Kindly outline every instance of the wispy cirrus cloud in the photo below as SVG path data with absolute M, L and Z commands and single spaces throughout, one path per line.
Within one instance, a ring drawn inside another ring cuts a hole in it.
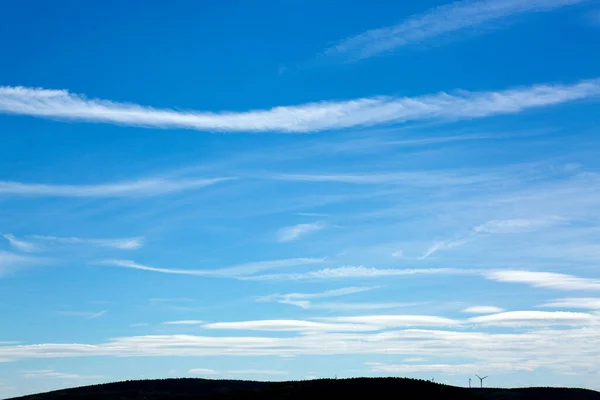
M 503 271 L 490 271 L 483 274 L 488 279 L 500 282 L 519 283 L 528 284 L 535 287 L 560 290 L 600 290 L 600 280 L 589 278 L 583 278 L 561 273 L 512 270 L 507 270 Z
M 90 99 L 62 90 L 16 87 L 0 87 L 0 113 L 35 116 L 45 118 L 108 123 L 120 125 L 161 128 L 181 128 L 208 131 L 254 132 L 308 132 L 436 119 L 471 119 L 503 114 L 511 114 L 534 108 L 545 107 L 600 95 L 600 80 L 594 79 L 571 84 L 557 84 L 537 85 L 501 91 L 479 92 L 458 91 L 453 94 L 443 92 L 436 94 L 410 98 L 404 97 L 383 96 L 342 101 L 325 101 L 293 106 L 281 106 L 269 109 L 240 112 L 212 112 L 163 110 L 132 104 Z M 68 186 L 27 185 L 9 182 L 0 183 L 0 191 L 10 191 L 22 193 L 48 193 L 55 195 L 65 192 L 88 195 L 99 192 L 95 187 L 80 188 Z M 100 193 L 120 192 L 157 191 L 159 187 L 178 187 L 182 184 L 159 181 L 141 181 L 122 185 L 111 185 L 101 188 Z
M 32 235 L 29 237 L 35 240 L 58 244 L 75 245 L 87 245 L 112 248 L 123 250 L 132 250 L 137 249 L 143 246 L 144 238 L 142 237 L 123 238 L 105 239 L 94 239 L 90 238 L 68 237 L 47 236 L 37 235 Z
M 374 289 L 377 287 L 348 287 L 346 288 L 335 289 L 317 293 L 299 293 L 277 294 L 273 294 L 271 295 L 258 297 L 256 301 L 263 302 L 277 302 L 283 304 L 288 304 L 295 305 L 302 308 L 310 308 L 312 305 L 311 300 L 315 299 L 336 297 L 369 291 Z
M 99 184 L 68 185 L 58 184 L 44 184 L 0 181 L 0 195 L 26 196 L 34 197 L 139 197 L 154 196 L 206 187 L 228 180 L 233 178 L 191 179 L 170 180 L 158 178 L 133 181 Z
M 381 268 L 373 268 L 361 266 L 345 266 L 347 267 L 330 268 L 300 273 L 289 273 L 260 275 L 243 278 L 249 280 L 299 280 L 322 279 L 369 278 L 391 277 L 396 276 L 429 275 L 479 275 L 481 271 L 473 270 L 450 268 L 423 268 L 417 269 Z
M 103 316 L 107 313 L 107 310 L 104 310 L 96 312 L 82 311 L 58 311 L 57 314 L 62 316 L 73 317 L 81 318 L 86 319 L 95 319 L 99 318 Z
M 380 184 L 393 185 L 408 185 L 416 187 L 430 187 L 442 185 L 470 185 L 498 179 L 500 177 L 491 173 L 486 174 L 476 173 L 470 173 L 463 171 L 441 171 L 432 170 L 428 171 L 390 172 L 379 173 L 361 174 L 350 174 L 346 173 L 340 174 L 328 173 L 306 174 L 295 174 L 291 173 L 281 174 L 267 174 L 262 177 L 274 180 L 297 182 L 328 183 L 330 182 L 363 185 L 376 185 Z
M 553 311 L 549 312 L 541 311 L 511 311 L 469 318 L 468 322 L 473 323 L 497 326 L 522 326 L 541 325 L 545 326 L 558 325 L 579 325 L 593 323 L 597 324 L 600 323 L 600 316 L 584 313 Z
M 277 233 L 277 240 L 282 243 L 296 241 L 302 237 L 314 232 L 324 229 L 326 225 L 321 222 L 314 222 L 312 223 L 304 223 L 291 226 L 280 229 Z
M 104 260 L 99 262 L 99 264 L 110 265 L 127 268 L 169 274 L 187 275 L 211 277 L 222 277 L 231 278 L 248 276 L 265 270 L 306 265 L 317 264 L 326 261 L 321 258 L 296 258 L 294 259 L 286 259 L 246 263 L 224 268 L 200 270 L 196 269 L 180 269 L 160 268 L 143 265 L 130 260 Z
M 522 218 L 518 219 L 498 220 L 492 220 L 485 223 L 474 228 L 474 231 L 478 233 L 501 234 L 516 233 L 527 232 L 552 226 L 564 221 L 560 218 L 556 217 L 547 217 L 549 218 L 529 219 Z
M 435 253 L 442 250 L 449 249 L 456 247 L 461 246 L 469 242 L 469 239 L 465 238 L 466 239 L 461 239 L 444 241 L 440 241 L 435 243 L 427 249 L 427 250 L 423 255 L 418 258 L 422 260 L 426 259 Z
M 582 3 L 587 0 L 495 0 L 473 1 L 468 0 L 451 3 L 429 10 L 422 14 L 412 16 L 396 25 L 367 31 L 358 35 L 348 38 L 325 50 L 326 56 L 337 57 L 349 60 L 363 59 L 403 47 L 423 43 L 438 38 L 480 27 L 520 14 L 535 12 L 545 12 L 570 5 Z
M 30 370 L 22 371 L 22 376 L 26 378 L 33 379 L 103 379 L 105 376 L 97 375 L 86 375 L 71 373 L 65 373 L 56 371 L 53 369 L 46 369 L 42 370 Z
M 17 238 L 11 234 L 2 234 L 1 236 L 5 238 L 9 243 L 12 247 L 20 251 L 27 252 L 34 252 L 38 250 L 38 247 L 34 244 Z
M 541 304 L 539 307 L 546 308 L 576 309 L 600 310 L 600 298 L 562 298 Z

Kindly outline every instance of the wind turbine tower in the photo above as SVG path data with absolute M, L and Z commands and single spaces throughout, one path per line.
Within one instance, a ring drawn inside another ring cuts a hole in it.
M 476 374 L 477 378 L 478 377 L 480 381 L 480 387 L 483 388 L 483 380 L 487 378 L 489 376 L 481 377 L 480 376 Z
M 471 388 L 471 378 L 469 378 L 469 388 Z

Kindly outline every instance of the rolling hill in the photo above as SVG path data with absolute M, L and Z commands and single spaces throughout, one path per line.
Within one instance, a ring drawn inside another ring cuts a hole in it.
M 238 399 L 255 400 L 338 399 L 365 398 L 373 400 L 378 399 L 430 399 L 531 400 L 537 399 L 552 400 L 600 400 L 600 392 L 582 389 L 554 388 L 533 388 L 511 389 L 476 388 L 472 389 L 455 387 L 421 380 L 398 378 L 354 378 L 334 380 L 327 379 L 307 381 L 271 382 L 193 379 L 176 379 L 129 381 L 82 387 L 20 397 L 12 400 L 146 400 L 234 400 Z

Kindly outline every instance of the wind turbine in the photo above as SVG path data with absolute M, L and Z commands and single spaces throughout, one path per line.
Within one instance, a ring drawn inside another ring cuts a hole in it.
M 471 388 L 471 378 L 469 378 L 469 388 Z
M 483 388 L 483 380 L 487 378 L 489 376 L 481 377 L 480 376 L 476 374 L 477 378 L 478 377 L 480 381 L 480 385 L 482 385 L 479 387 Z

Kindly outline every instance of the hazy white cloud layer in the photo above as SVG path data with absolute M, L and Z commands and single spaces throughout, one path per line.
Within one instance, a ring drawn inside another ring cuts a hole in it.
M 594 314 L 561 312 L 516 311 L 458 320 L 428 315 L 370 315 L 323 318 L 319 321 L 297 320 L 265 320 L 209 323 L 199 327 L 208 331 L 219 330 L 273 332 L 246 336 L 242 335 L 155 335 L 120 337 L 96 344 L 64 343 L 46 343 L 31 345 L 0 344 L 0 358 L 6 362 L 26 359 L 104 356 L 123 357 L 156 356 L 274 356 L 354 354 L 359 355 L 394 355 L 407 358 L 458 358 L 466 364 L 486 365 L 488 373 L 495 373 L 546 368 L 558 373 L 573 373 L 597 370 L 600 365 L 600 316 Z M 480 331 L 487 325 L 513 328 L 507 333 Z M 194 373 L 209 374 L 214 370 L 201 368 Z M 418 372 L 425 368 L 417 365 L 412 371 Z M 279 332 L 289 332 L 283 337 Z
M 410 98 L 383 96 L 342 101 L 324 101 L 293 106 L 282 106 L 264 110 L 255 110 L 243 112 L 213 112 L 164 110 L 132 104 L 92 99 L 63 90 L 49 90 L 37 88 L 11 87 L 0 87 L 0 113 L 27 115 L 46 118 L 107 123 L 123 125 L 162 128 L 182 128 L 206 131 L 257 132 L 277 131 L 286 132 L 307 132 L 435 119 L 467 119 L 515 113 L 534 108 L 545 107 L 600 95 L 600 80 L 594 79 L 571 84 L 550 84 L 487 92 L 458 91 L 454 94 L 442 93 Z M 127 183 L 82 187 L 65 185 L 22 184 L 13 182 L 0 182 L 0 193 L 39 194 L 59 196 L 102 196 L 119 194 L 158 193 L 207 184 L 206 180 L 196 181 L 170 182 L 152 180 Z
M 582 3 L 587 0 L 488 0 L 478 1 L 466 0 L 444 5 L 430 10 L 420 15 L 412 16 L 396 25 L 367 31 L 358 35 L 346 39 L 325 51 L 325 55 L 340 57 L 347 59 L 360 59 L 370 57 L 402 47 L 421 43 L 434 39 L 486 25 L 516 15 L 532 12 L 546 12 L 562 7 Z

